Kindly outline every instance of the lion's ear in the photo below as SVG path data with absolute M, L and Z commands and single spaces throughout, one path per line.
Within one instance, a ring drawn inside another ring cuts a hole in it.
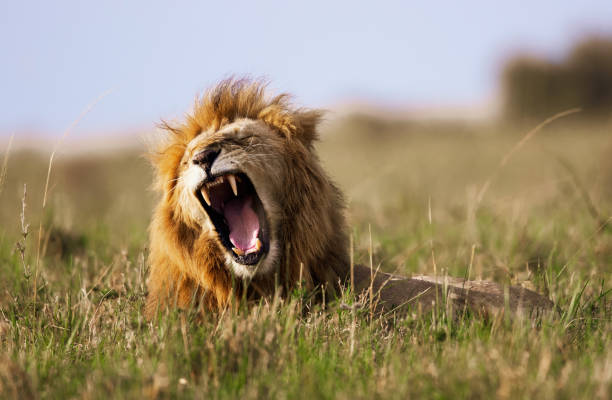
M 314 141 L 318 140 L 317 126 L 323 117 L 325 111 L 319 110 L 297 110 L 294 114 L 296 129 L 296 136 L 306 147 L 310 149 Z

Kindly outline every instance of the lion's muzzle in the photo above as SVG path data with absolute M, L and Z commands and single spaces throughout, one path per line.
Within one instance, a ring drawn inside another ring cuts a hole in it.
M 269 248 L 269 235 L 266 214 L 262 203 L 251 181 L 245 173 L 237 171 L 227 171 L 213 176 L 208 173 L 207 178 L 197 187 L 195 194 L 211 221 L 226 252 L 228 252 L 236 262 L 246 266 L 256 265 L 262 258 Z M 210 173 L 210 167 L 220 152 L 214 150 L 210 151 L 206 150 L 195 155 L 193 162 Z

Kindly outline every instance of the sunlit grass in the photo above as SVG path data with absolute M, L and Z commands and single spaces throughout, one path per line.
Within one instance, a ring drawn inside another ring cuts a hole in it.
M 194 312 L 161 313 L 152 323 L 142 317 L 146 286 L 146 228 L 154 197 L 148 188 L 152 179 L 146 162 L 135 152 L 122 152 L 109 156 L 57 158 L 52 171 L 46 208 L 41 207 L 49 156 L 13 152 L 8 160 L 0 214 L 0 398 L 114 398 L 118 397 L 259 398 L 608 398 L 612 393 L 612 294 L 612 236 L 609 228 L 601 225 L 612 216 L 612 138 L 609 133 L 584 128 L 578 134 L 552 125 L 523 147 L 493 180 L 481 204 L 477 204 L 478 191 L 521 135 L 468 128 L 393 125 L 379 138 L 381 127 L 347 121 L 330 131 L 319 146 L 323 163 L 347 194 L 356 261 L 368 265 L 371 250 L 375 267 L 404 274 L 432 272 L 432 253 L 441 272 L 463 277 L 472 262 L 470 277 L 524 285 L 549 296 L 559 307 L 559 312 L 534 324 L 530 320 L 450 318 L 443 307 L 430 314 L 372 319 L 368 310 L 355 308 L 349 291 L 338 301 L 310 305 L 306 293 L 297 292 L 282 302 L 278 297 L 235 314 L 211 316 L 196 324 Z M 23 227 L 20 219 L 24 183 L 28 185 Z M 41 250 L 36 289 L 32 269 Z M 24 240 L 22 231 L 28 223 L 32 228 Z M 38 243 L 38 227 L 42 220 L 42 242 Z

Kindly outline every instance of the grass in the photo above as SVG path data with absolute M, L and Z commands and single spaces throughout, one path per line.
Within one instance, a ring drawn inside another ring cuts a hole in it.
M 22 151 L 9 154 L 0 200 L 0 398 L 441 398 L 609 398 L 612 393 L 612 230 L 606 224 L 612 214 L 612 139 L 608 129 L 585 126 L 568 128 L 564 121 L 556 121 L 533 137 L 492 177 L 492 172 L 521 138 L 522 130 L 499 132 L 495 127 L 429 122 L 401 122 L 355 117 L 328 126 L 319 149 L 323 164 L 347 195 L 356 262 L 377 265 L 383 270 L 407 274 L 432 273 L 434 257 L 439 272 L 463 277 L 470 265 L 470 276 L 526 286 L 547 294 L 560 308 L 560 313 L 538 322 L 447 318 L 443 309 L 430 316 L 383 319 L 371 318 L 367 310 L 352 311 L 349 292 L 341 301 L 309 306 L 309 312 L 301 312 L 307 295 L 298 291 L 285 301 L 274 299 L 234 315 L 212 316 L 198 325 L 189 312 L 169 312 L 150 324 L 142 318 L 147 267 L 146 228 L 155 197 L 148 189 L 152 178 L 147 164 L 135 150 L 103 155 L 57 156 L 52 169 L 46 206 L 42 208 L 49 155 Z M 480 203 L 477 194 L 490 178 L 490 185 Z

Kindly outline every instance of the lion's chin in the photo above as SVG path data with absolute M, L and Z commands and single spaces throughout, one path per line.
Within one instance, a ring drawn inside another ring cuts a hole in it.
M 260 268 L 264 263 L 265 257 L 261 258 L 255 265 L 245 265 L 237 262 L 232 255 L 225 251 L 225 260 L 227 266 L 230 270 L 236 277 L 244 279 L 248 279 L 252 278 L 260 272 Z
M 256 273 L 270 248 L 270 238 L 269 225 L 263 204 L 257 193 L 253 184 L 246 174 L 232 171 L 212 176 L 200 184 L 195 192 L 195 195 L 206 212 L 219 238 L 228 262 L 237 275 L 244 276 L 251 276 Z

